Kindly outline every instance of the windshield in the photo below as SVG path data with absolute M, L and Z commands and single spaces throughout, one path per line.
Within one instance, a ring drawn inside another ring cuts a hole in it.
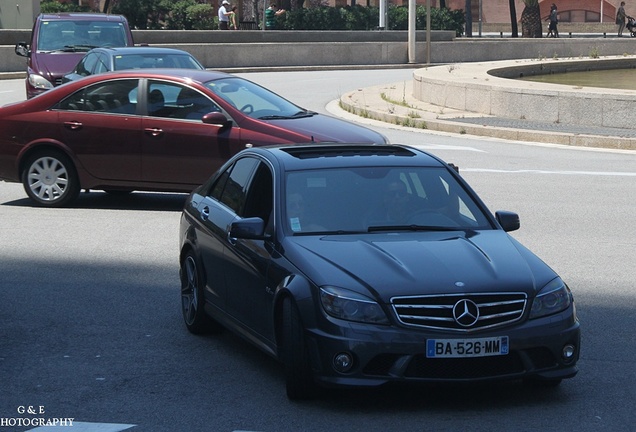
M 96 47 L 109 46 L 118 47 L 127 46 L 128 42 L 123 24 L 115 22 L 93 21 L 54 20 L 52 21 L 43 21 L 38 34 L 37 51 L 87 51 Z
M 168 53 L 157 53 L 155 54 L 137 54 L 115 55 L 114 60 L 114 70 L 120 70 L 142 68 L 170 68 L 193 69 L 204 69 L 192 56 L 186 54 Z
M 287 228 L 295 234 L 328 233 L 358 233 L 392 231 L 423 231 L 492 229 L 491 223 L 481 208 L 448 170 L 442 167 L 361 167 L 289 172 L 286 178 L 284 212 Z
M 222 99 L 226 101 L 249 117 L 253 118 L 266 120 L 271 119 L 288 119 L 314 115 L 314 113 L 306 111 L 274 93 L 252 82 L 236 77 L 232 77 L 211 81 L 205 84 L 208 88 Z

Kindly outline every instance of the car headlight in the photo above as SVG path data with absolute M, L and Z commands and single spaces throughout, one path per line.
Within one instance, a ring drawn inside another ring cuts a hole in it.
M 533 301 L 530 314 L 530 319 L 541 317 L 557 313 L 568 308 L 572 302 L 572 296 L 570 290 L 560 278 L 556 278 L 546 285 L 538 294 Z
M 43 77 L 39 75 L 35 74 L 31 74 L 28 78 L 29 82 L 30 85 L 35 88 L 49 90 L 47 89 L 51 89 L 54 87 L 52 83 Z
M 365 296 L 351 291 L 333 287 L 324 287 L 320 289 L 320 297 L 321 303 L 325 311 L 331 316 L 345 320 L 376 324 L 388 324 L 389 322 L 384 312 L 378 303 Z

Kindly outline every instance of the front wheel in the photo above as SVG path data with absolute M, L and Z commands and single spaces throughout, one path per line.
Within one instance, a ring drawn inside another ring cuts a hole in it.
M 201 334 L 209 332 L 217 332 L 221 330 L 221 326 L 207 316 L 204 310 L 204 286 L 201 267 L 198 260 L 191 250 L 185 257 L 181 266 L 181 305 L 182 313 L 187 329 L 194 334 Z
M 54 151 L 48 151 L 33 155 L 26 161 L 25 168 L 22 174 L 22 182 L 25 190 L 28 196 L 39 205 L 51 207 L 61 207 L 67 205 L 71 202 L 76 199 L 80 191 L 80 184 L 72 162 L 67 156 L 62 153 Z
M 282 308 L 282 358 L 284 365 L 286 384 L 286 390 L 288 398 L 292 400 L 299 400 L 310 399 L 314 397 L 316 393 L 316 385 L 314 381 L 309 358 L 308 349 L 298 309 L 290 298 L 284 298 Z

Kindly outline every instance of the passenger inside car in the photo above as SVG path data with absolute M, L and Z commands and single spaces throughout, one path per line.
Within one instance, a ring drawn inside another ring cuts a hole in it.
M 411 195 L 408 193 L 406 184 L 397 178 L 396 180 L 392 180 L 385 184 L 379 198 L 379 204 L 367 216 L 367 224 L 370 225 L 403 223 L 407 223 L 411 214 L 415 211 L 416 207 Z

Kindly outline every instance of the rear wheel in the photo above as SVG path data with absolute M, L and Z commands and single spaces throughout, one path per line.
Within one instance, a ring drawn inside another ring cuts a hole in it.
M 314 381 L 310 363 L 307 345 L 302 324 L 297 306 L 293 302 L 291 298 L 283 299 L 282 312 L 282 358 L 284 366 L 286 381 L 286 389 L 288 398 L 292 400 L 312 399 L 316 393 L 316 385 Z
M 50 207 L 61 207 L 67 205 L 78 197 L 80 190 L 80 184 L 72 162 L 65 154 L 55 151 L 47 151 L 35 154 L 27 159 L 24 170 L 22 174 L 22 182 L 25 190 L 28 196 L 39 205 Z
M 181 270 L 181 307 L 184 321 L 188 330 L 194 334 L 201 334 L 211 332 L 217 332 L 221 330 L 221 326 L 206 315 L 204 309 L 204 286 L 202 274 L 202 268 L 199 264 L 198 260 L 191 250 L 186 255 L 182 263 Z

